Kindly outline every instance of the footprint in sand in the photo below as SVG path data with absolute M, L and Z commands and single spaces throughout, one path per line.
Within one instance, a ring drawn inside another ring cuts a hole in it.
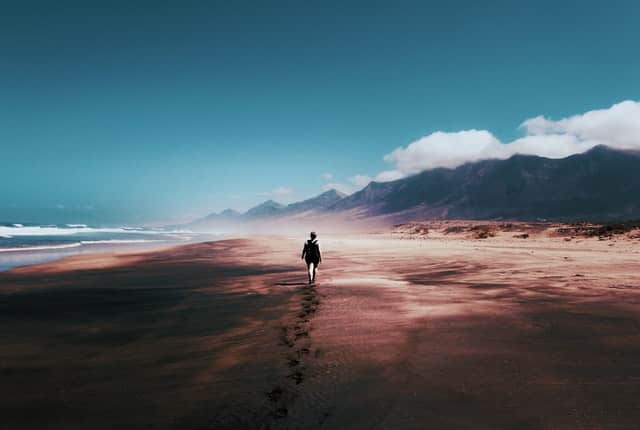
M 308 331 L 303 331 L 295 334 L 295 340 L 297 340 L 301 338 L 305 337 L 305 338 L 309 336 Z
M 289 334 L 289 329 L 286 327 L 280 327 L 280 335 L 279 337 L 280 343 L 290 348 L 291 348 L 295 345 L 294 342 L 290 339 Z
M 302 383 L 304 379 L 304 375 L 301 371 L 297 371 L 288 376 L 291 379 L 297 384 L 295 385 Z
M 300 364 L 300 360 L 295 358 L 290 358 L 288 361 L 288 366 L 291 367 L 295 367 L 299 365 Z
M 285 407 L 280 407 L 269 414 L 274 418 L 277 419 L 285 418 L 286 417 L 288 413 L 288 409 Z
M 268 399 L 273 402 L 278 402 L 282 396 L 284 392 L 283 391 L 280 387 L 277 387 L 268 393 L 267 394 Z

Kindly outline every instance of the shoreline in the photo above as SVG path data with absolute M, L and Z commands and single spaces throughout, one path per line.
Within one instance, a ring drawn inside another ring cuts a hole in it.
M 87 243 L 79 242 L 71 244 L 46 247 L 20 248 L 14 248 L 10 250 L 0 249 L 0 273 L 9 271 L 15 269 L 53 262 L 76 256 L 99 254 L 107 254 L 141 252 L 152 252 L 199 242 L 171 241 L 167 240 L 145 241 L 115 241 L 102 241 L 94 243 L 89 242 Z M 212 241 L 210 238 L 201 242 L 207 242 Z

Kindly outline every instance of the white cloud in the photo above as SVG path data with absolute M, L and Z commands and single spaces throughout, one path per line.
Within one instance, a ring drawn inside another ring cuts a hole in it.
M 573 136 L 582 142 L 595 142 L 622 149 L 635 149 L 640 148 L 640 102 L 630 101 L 623 101 L 607 109 L 593 110 L 580 115 L 576 115 L 556 121 L 550 120 L 540 116 L 524 121 L 520 127 L 527 131 L 527 135 L 558 135 Z
M 406 174 L 398 170 L 388 170 L 382 172 L 377 175 L 376 174 L 375 181 L 378 182 L 388 182 L 396 180 L 401 179 L 407 176 Z
M 293 189 L 289 187 L 278 187 L 273 190 L 272 189 L 272 194 L 276 196 L 284 196 L 289 195 L 293 193 Z
M 507 158 L 515 154 L 535 155 L 550 158 L 563 158 L 575 154 L 583 152 L 597 145 L 599 143 L 590 141 L 582 142 L 574 136 L 565 134 L 561 134 L 539 135 L 530 135 L 516 140 L 508 144 L 503 144 L 500 152 L 493 158 Z
M 352 194 L 356 191 L 357 191 L 352 185 L 336 182 L 331 182 L 333 183 L 328 183 L 323 185 L 322 188 L 323 191 L 328 191 L 332 189 L 336 189 L 335 190 L 348 195 Z
M 484 130 L 466 130 L 455 132 L 436 132 L 417 140 L 406 147 L 399 147 L 384 157 L 385 161 L 395 164 L 394 168 L 380 173 L 375 177 L 376 181 L 384 182 L 397 179 L 429 169 L 440 167 L 454 168 L 465 163 L 486 159 L 505 159 L 517 154 L 536 155 L 551 158 L 562 158 L 586 151 L 597 145 L 601 144 L 621 149 L 640 149 L 640 102 L 624 101 L 607 109 L 595 110 L 555 121 L 540 116 L 526 120 L 519 126 L 527 133 L 524 137 L 505 143 L 500 142 L 491 132 Z
M 349 181 L 357 187 L 362 188 L 369 184 L 373 179 L 370 176 L 358 174 L 353 176 L 349 178 Z
M 333 182 L 327 183 L 322 186 L 323 191 L 327 191 L 331 189 L 334 189 L 342 193 L 349 195 L 363 188 L 369 184 L 373 180 L 370 176 L 358 174 L 348 178 L 348 183 L 344 182 Z
M 405 148 L 400 147 L 384 157 L 385 161 L 392 162 L 396 164 L 396 170 L 406 175 L 414 174 L 424 170 L 439 167 L 455 167 L 470 161 L 485 158 L 491 158 L 499 148 L 500 142 L 489 131 L 473 129 L 450 133 L 442 132 L 435 132 L 410 144 Z
M 331 173 L 324 173 L 320 175 L 323 180 L 326 181 L 331 181 L 333 179 L 334 175 Z

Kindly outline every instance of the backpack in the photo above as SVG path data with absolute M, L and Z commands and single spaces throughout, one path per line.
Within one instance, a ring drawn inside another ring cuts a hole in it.
M 306 248 L 306 255 L 307 259 L 314 261 L 319 260 L 319 248 L 317 242 L 307 241 Z

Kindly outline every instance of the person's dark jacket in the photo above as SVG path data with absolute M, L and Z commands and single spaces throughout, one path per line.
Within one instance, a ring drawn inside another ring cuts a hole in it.
M 317 239 L 311 240 L 311 239 L 306 241 L 302 251 L 302 258 L 304 258 L 307 264 L 313 263 L 317 266 L 322 260 L 319 245 Z

